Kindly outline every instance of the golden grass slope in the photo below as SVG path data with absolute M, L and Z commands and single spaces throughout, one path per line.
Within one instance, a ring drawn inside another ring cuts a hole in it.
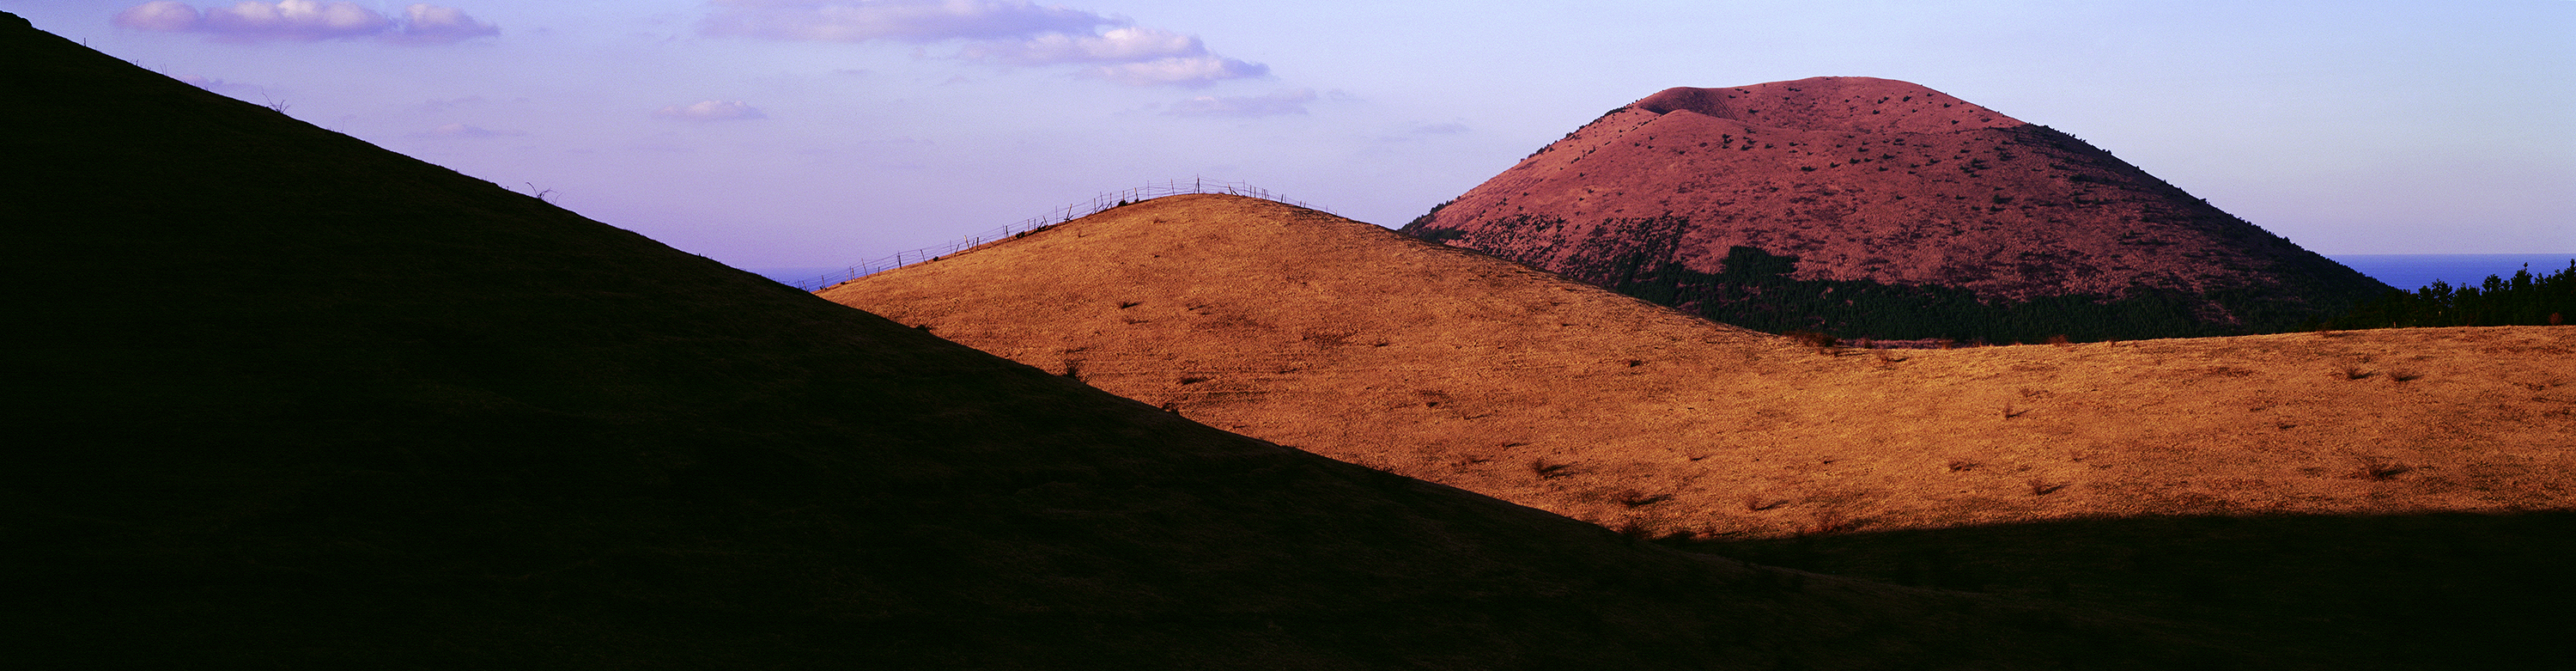
M 1414 241 L 1378 227 L 1250 198 L 1195 194 L 1134 204 L 923 265 L 882 273 L 821 291 L 821 295 L 1239 433 L 1644 534 L 1742 538 L 2093 517 L 2225 513 L 2376 513 L 2567 510 L 2576 491 L 2576 329 L 2550 328 L 2422 329 L 1942 350 L 1826 350 L 1699 319 L 1479 254 Z

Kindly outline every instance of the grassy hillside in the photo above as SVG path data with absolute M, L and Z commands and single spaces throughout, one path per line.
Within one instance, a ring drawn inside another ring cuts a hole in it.
M 0 86 L 22 95 L 0 110 L 0 154 L 21 170 L 0 185 L 9 327 L 0 338 L 11 440 L 0 473 L 0 623 L 15 668 L 1784 668 L 2142 668 L 2246 659 L 2183 627 L 2001 598 L 1833 578 L 1668 550 L 1555 516 L 1233 435 L 742 273 L 478 181 L 140 70 L 0 17 Z
M 2576 330 L 2542 327 L 2385 330 L 1935 350 L 1830 348 L 1720 325 L 1507 262 L 1310 211 L 1239 197 L 1200 195 L 1150 200 L 958 255 L 828 288 L 821 295 L 1222 428 L 1713 552 L 1906 583 L 1972 589 L 2195 620 L 2339 664 L 2419 666 L 2442 660 L 2542 658 L 2549 649 L 2512 633 L 2576 624 L 2549 605 L 2574 592 L 2557 567 L 2571 559 L 2576 446 Z M 2413 657 L 2385 654 L 2373 641 L 2405 641 Z

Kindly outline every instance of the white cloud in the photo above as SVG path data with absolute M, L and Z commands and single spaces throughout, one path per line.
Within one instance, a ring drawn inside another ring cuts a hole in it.
M 765 114 L 741 101 L 727 101 L 708 100 L 688 105 L 671 105 L 652 112 L 655 117 L 697 121 L 745 120 L 766 118 Z
M 459 9 L 425 4 L 412 4 L 405 9 L 406 19 L 403 23 L 398 41 L 433 44 L 455 42 L 478 37 L 498 35 L 500 31 L 496 25 L 474 19 Z
M 232 7 L 206 10 L 197 27 L 202 31 L 251 39 L 315 40 L 376 35 L 391 28 L 394 22 L 382 15 L 347 1 L 324 4 L 315 0 L 279 0 L 273 4 L 253 1 L 239 2 Z
M 1140 86 L 1155 85 L 1171 85 L 1187 87 L 1203 87 L 1220 80 L 1260 77 L 1268 74 L 1268 66 L 1212 55 L 1165 58 L 1151 61 L 1100 66 L 1087 71 L 1088 75 Z
M 195 29 L 201 17 L 200 11 L 179 1 L 159 0 L 129 8 L 118 13 L 112 18 L 111 23 L 117 26 L 141 30 L 167 32 L 183 32 Z
M 1132 63 L 1173 57 L 1204 56 L 1209 54 L 1198 38 L 1167 31 L 1147 28 L 1121 27 L 1096 35 L 1045 34 L 1015 42 L 990 42 L 968 46 L 960 55 L 975 60 L 992 60 L 1021 65 L 1037 65 L 1067 63 Z
M 703 34 L 790 40 L 854 42 L 889 40 L 919 43 L 968 40 L 957 56 L 967 60 L 1017 66 L 1099 64 L 1083 74 L 1138 85 L 1203 86 L 1218 80 L 1265 76 L 1267 66 L 1215 55 L 1197 37 L 1165 30 L 1130 26 L 1127 19 L 1061 7 L 1041 7 L 1025 0 L 713 0 L 718 9 L 700 24 Z
M 918 42 L 935 42 L 953 39 L 986 39 L 1022 37 L 1052 32 L 1087 33 L 1101 25 L 1118 25 L 1124 21 L 1089 12 L 1060 7 L 1043 7 L 1021 0 L 713 0 L 720 9 L 700 23 L 701 32 L 710 35 L 757 37 L 770 39 L 855 42 L 884 39 Z
M 440 44 L 499 34 L 498 27 L 472 18 L 459 9 L 425 4 L 410 5 L 399 20 L 347 1 L 324 2 L 313 0 L 240 1 L 231 6 L 201 10 L 175 0 L 157 0 L 122 10 L 110 22 L 120 27 L 145 31 L 206 33 L 221 39 L 251 42 L 271 40 L 312 41 L 382 36 L 394 41 L 413 44 Z
M 1312 89 L 1295 89 L 1259 96 L 1228 97 L 1202 96 L 1175 103 L 1164 114 L 1180 116 L 1217 116 L 1250 117 L 1290 114 L 1308 114 L 1305 104 L 1319 98 Z

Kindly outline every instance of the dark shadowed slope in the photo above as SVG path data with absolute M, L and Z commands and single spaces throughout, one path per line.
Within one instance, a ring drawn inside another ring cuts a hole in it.
M 2190 665 L 2210 653 L 2149 625 L 1744 565 L 1634 544 L 1589 525 L 1235 436 L 693 257 L 530 199 L 133 68 L 0 16 L 0 86 L 13 94 L 0 147 L 18 177 L 0 183 L 10 327 L 0 350 L 12 439 L 0 472 L 0 620 L 13 666 L 839 668 L 2021 668 Z
M 2059 333 L 2086 340 L 2273 332 L 2337 314 L 2386 287 L 2209 205 L 2082 141 L 1907 82 L 1860 77 L 1820 77 L 1729 88 L 1666 90 L 1610 112 L 1404 228 L 1409 234 L 1484 251 L 1731 323 L 1768 331 L 1815 329 L 1846 337 L 2039 340 Z

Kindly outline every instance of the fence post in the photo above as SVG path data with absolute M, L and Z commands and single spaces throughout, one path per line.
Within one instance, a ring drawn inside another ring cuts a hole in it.
M 845 282 L 879 272 L 906 267 L 908 254 L 917 263 L 979 246 L 989 241 L 1007 238 L 1105 211 L 1114 206 L 1108 198 L 1115 194 L 1121 203 L 1135 203 L 1148 198 L 1184 194 L 1212 194 L 1247 195 L 1307 209 L 1319 209 L 1299 202 L 1290 201 L 1261 187 L 1247 183 L 1219 181 L 1212 189 L 1203 175 L 1193 177 L 1190 186 L 1182 187 L 1177 179 L 1167 179 L 1161 186 L 1149 183 L 1115 192 L 1098 192 L 1087 210 L 1076 211 L 1082 206 L 1079 202 L 1069 203 L 1048 214 L 1005 225 L 983 235 L 961 235 L 960 242 L 947 245 L 944 253 L 938 253 L 939 247 L 897 251 L 889 256 L 848 266 L 837 279 L 828 275 L 816 278 L 810 291 L 816 291 L 836 281 Z

